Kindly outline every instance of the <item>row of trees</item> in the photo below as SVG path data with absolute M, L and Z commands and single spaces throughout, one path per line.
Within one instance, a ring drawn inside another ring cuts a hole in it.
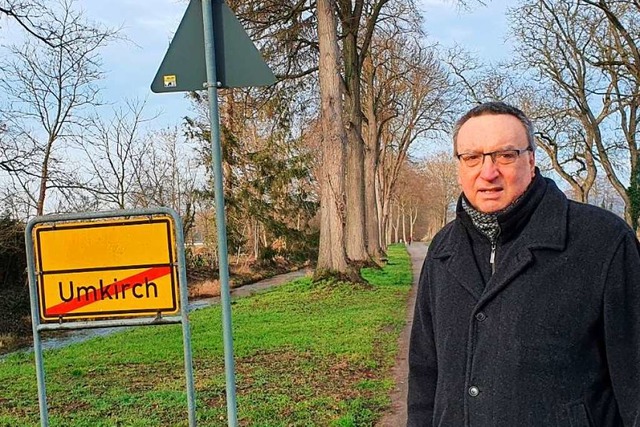
M 378 0 L 335 1 L 319 0 L 294 2 L 266 1 L 257 7 L 249 2 L 237 2 L 237 9 L 259 40 L 266 40 L 263 51 L 272 62 L 281 79 L 280 88 L 298 84 L 306 78 L 318 79 L 320 91 L 319 109 L 310 112 L 321 136 L 319 146 L 321 165 L 316 176 L 319 185 L 320 231 L 317 277 L 335 273 L 357 279 L 357 267 L 381 258 L 386 244 L 386 235 L 391 226 L 391 205 L 401 167 L 406 161 L 409 147 L 417 140 L 435 135 L 446 127 L 452 116 L 454 101 L 451 84 L 434 48 L 425 44 L 419 14 L 413 1 Z M 287 52 L 287 56 L 278 58 L 271 52 Z
M 280 84 L 268 89 L 251 88 L 220 91 L 225 192 L 230 248 L 234 253 L 247 253 L 257 258 L 275 248 L 308 256 L 320 245 L 319 271 L 340 271 L 344 268 L 325 260 L 332 257 L 354 274 L 346 259 L 364 263 L 381 256 L 386 243 L 409 235 L 418 215 L 415 207 L 406 209 L 395 191 L 411 143 L 443 128 L 450 113 L 449 82 L 433 48 L 424 44 L 419 18 L 412 3 L 384 1 L 374 4 L 340 5 L 340 32 L 350 25 L 351 37 L 336 33 L 334 41 L 350 52 L 347 75 L 331 69 L 338 91 L 336 122 L 328 124 L 319 105 L 318 64 L 339 66 L 345 55 L 337 52 L 334 62 L 320 61 L 318 4 L 306 2 L 292 4 L 276 1 L 258 9 L 248 3 L 231 2 L 279 74 Z M 115 108 L 101 105 L 99 83 L 102 78 L 100 48 L 122 38 L 118 31 L 86 20 L 70 0 L 28 7 L 28 2 L 4 2 L 0 12 L 15 18 L 33 35 L 18 45 L 6 47 L 0 84 L 5 100 L 0 111 L 0 158 L 2 209 L 9 217 L 24 221 L 34 215 L 55 212 L 134 208 L 160 205 L 173 207 L 181 214 L 188 238 L 209 243 L 211 259 L 216 257 L 211 212 L 209 123 L 206 94 L 190 93 L 194 115 L 185 119 L 183 128 L 154 128 L 154 118 L 148 115 L 143 102 L 130 100 Z M 400 216 L 411 223 L 398 238 Z M 365 36 L 360 36 L 359 21 L 368 22 Z M 325 210 L 338 215 L 327 226 Z M 53 18 L 41 21 L 34 11 Z M 350 105 L 344 110 L 342 98 Z
M 522 0 L 510 9 L 515 54 L 512 61 L 496 66 L 475 63 L 462 49 L 451 50 L 447 68 L 424 43 L 414 2 L 321 0 L 277 6 L 266 2 L 264 9 L 247 11 L 248 22 L 276 22 L 280 24 L 257 26 L 258 33 L 272 35 L 265 47 L 294 54 L 314 47 L 314 40 L 306 39 L 317 18 L 318 59 L 308 63 L 287 60 L 280 77 L 308 75 L 319 63 L 321 149 L 323 162 L 322 174 L 317 177 L 320 186 L 321 228 L 318 269 L 351 274 L 349 262 L 362 263 L 379 257 L 384 247 L 392 197 L 385 197 L 393 192 L 409 146 L 418 139 L 441 136 L 457 113 L 465 96 L 465 105 L 497 98 L 522 106 L 537 124 L 542 163 L 568 183 L 575 199 L 594 202 L 608 185 L 614 188 L 623 202 L 626 220 L 636 229 L 638 225 L 637 108 L 638 3 L 634 1 L 596 1 Z M 596 179 L 597 171 L 604 172 L 608 183 Z M 458 191 L 454 181 L 449 181 L 453 194 Z M 613 202 L 601 200 L 601 204 L 613 208 Z
M 450 54 L 449 67 L 471 103 L 498 98 L 522 106 L 538 126 L 537 139 L 545 154 L 544 162 L 571 187 L 571 195 L 583 202 L 596 202 L 604 182 L 596 179 L 599 171 L 623 201 L 625 219 L 637 231 L 640 217 L 640 171 L 638 137 L 640 94 L 640 3 L 636 0 L 521 0 L 510 9 L 511 35 L 515 43 L 515 55 L 511 61 L 497 66 L 476 66 L 464 52 L 454 49 Z M 329 171 L 321 178 L 324 240 L 321 233 L 319 267 L 345 271 L 345 259 L 336 250 L 341 239 L 345 241 L 346 259 L 360 261 L 369 256 L 374 258 L 379 252 L 370 246 L 378 235 L 365 224 L 377 217 L 384 225 L 385 209 L 368 210 L 367 191 L 377 183 L 360 171 L 364 162 L 368 171 L 380 171 L 375 160 L 367 164 L 367 156 L 377 160 L 383 154 L 378 149 L 386 131 L 398 145 L 398 154 L 403 155 L 403 143 L 448 124 L 458 93 L 445 72 L 433 73 L 434 67 L 420 67 L 426 62 L 412 63 L 411 71 L 403 70 L 406 80 L 392 78 L 383 82 L 368 79 L 365 66 L 372 62 L 375 77 L 385 66 L 375 67 L 375 60 L 381 58 L 384 63 L 394 62 L 378 50 L 377 39 L 386 47 L 399 39 L 402 52 L 411 52 L 411 58 L 421 57 L 419 44 L 403 44 L 413 27 L 396 23 L 387 26 L 393 19 L 378 19 L 388 11 L 414 7 L 411 2 L 400 5 L 390 1 L 350 2 L 318 0 L 318 35 L 321 58 L 320 79 L 323 132 L 326 137 L 323 154 L 332 161 Z M 373 98 L 373 115 L 362 100 L 382 86 L 396 84 L 394 93 L 408 94 L 412 102 L 401 104 L 402 129 L 384 120 L 398 111 L 384 102 L 396 97 Z M 345 235 L 340 234 L 340 221 L 344 217 Z M 371 123 L 382 126 L 369 133 Z M 414 79 L 413 70 L 425 79 Z M 363 251 L 360 238 L 364 239 L 367 251 Z M 613 207 L 602 199 L 603 206 Z
M 428 45 L 414 0 L 267 0 L 260 2 L 229 0 L 279 78 L 275 87 L 220 90 L 225 191 L 231 251 L 251 253 L 257 258 L 277 247 L 308 253 L 316 240 L 318 245 L 317 278 L 331 273 L 357 279 L 357 267 L 380 259 L 389 241 L 414 235 L 413 225 L 429 235 L 446 222 L 458 189 L 454 178 L 455 165 L 448 154 L 429 159 L 429 168 L 410 162 L 410 148 L 420 142 L 445 141 L 453 119 L 471 104 L 497 98 L 522 106 L 536 122 L 543 161 L 569 184 L 576 199 L 595 202 L 607 182 L 621 198 L 627 220 L 637 229 L 640 201 L 637 136 L 638 112 L 638 1 L 629 0 L 521 0 L 510 9 L 516 54 L 508 64 L 482 64 L 460 49 L 453 49 L 443 61 L 440 47 Z M 69 0 L 47 6 L 52 18 L 44 28 L 31 14 L 19 12 L 28 2 L 2 2 L 0 12 L 15 18 L 38 37 L 10 50 L 1 66 L 6 103 L 0 112 L 0 170 L 4 172 L 3 204 L 12 217 L 24 219 L 44 212 L 168 205 L 182 214 L 187 234 L 213 242 L 213 227 L 203 227 L 212 203 L 209 171 L 207 99 L 200 93 L 190 94 L 194 112 L 181 129 L 153 129 L 153 118 L 146 116 L 143 103 L 132 101 L 105 117 L 99 98 L 100 48 L 120 37 L 118 31 L 86 22 Z M 428 214 L 430 225 L 419 218 Z

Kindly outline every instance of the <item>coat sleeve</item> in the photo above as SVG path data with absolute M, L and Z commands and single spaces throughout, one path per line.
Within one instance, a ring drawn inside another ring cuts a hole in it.
M 606 351 L 614 394 L 623 421 L 623 425 L 631 427 L 640 425 L 640 268 L 640 246 L 633 232 L 629 231 L 622 238 L 607 268 L 604 285 L 604 322 Z
M 433 422 L 433 412 L 437 379 L 437 362 L 435 349 L 428 273 L 429 256 L 427 256 L 420 275 L 409 347 L 409 364 L 407 410 L 407 427 L 431 427 Z

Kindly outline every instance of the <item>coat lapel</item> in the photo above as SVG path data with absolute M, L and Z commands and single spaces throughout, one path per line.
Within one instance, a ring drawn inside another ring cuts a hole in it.
M 442 259 L 449 274 L 455 278 L 457 282 L 469 292 L 477 302 L 480 298 L 485 287 L 482 276 L 477 266 L 467 232 L 462 225 L 458 223 L 452 228 L 450 238 L 448 244 L 436 249 L 431 256 L 436 259 Z
M 496 272 L 485 287 L 482 276 L 477 266 L 468 233 L 458 219 L 451 227 L 449 236 L 443 239 L 443 243 L 432 251 L 432 257 L 443 261 L 450 275 L 463 287 L 481 304 L 491 299 L 517 278 L 531 265 L 535 263 L 534 250 L 545 249 L 563 250 L 566 242 L 568 206 L 568 201 L 564 195 L 550 179 L 544 196 L 521 233 L 516 239 L 508 252 L 504 254 L 504 261 L 499 264 Z
M 512 251 L 506 254 L 505 262 L 499 267 L 494 275 L 487 284 L 486 290 L 481 297 L 482 303 L 491 299 L 517 278 L 529 265 L 533 263 L 534 259 L 533 255 L 529 248 L 525 247 L 516 252 Z
M 546 193 L 538 207 L 531 217 L 529 221 L 508 252 L 504 254 L 504 262 L 499 264 L 496 272 L 487 285 L 486 290 L 481 297 L 481 304 L 491 299 L 522 274 L 525 269 L 535 262 L 534 251 L 544 249 L 561 250 L 565 248 L 566 242 L 568 207 L 568 201 L 562 192 L 550 180 Z

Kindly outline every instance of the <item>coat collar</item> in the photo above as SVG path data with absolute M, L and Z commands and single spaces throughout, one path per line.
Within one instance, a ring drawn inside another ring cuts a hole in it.
M 567 236 L 568 214 L 568 209 L 569 203 L 565 195 L 558 188 L 554 181 L 547 178 L 542 178 L 546 183 L 546 190 L 538 206 L 533 212 L 529 221 L 524 227 L 521 234 L 517 238 L 517 243 L 525 246 L 531 249 L 546 248 L 560 250 L 565 248 Z
M 467 230 L 459 218 L 449 225 L 445 231 L 445 235 L 431 251 L 431 258 L 444 260 L 448 270 L 456 279 L 477 300 L 490 298 L 506 286 L 527 266 L 534 260 L 532 250 L 541 249 L 563 250 L 566 244 L 567 232 L 568 200 L 552 180 L 539 176 L 545 188 L 541 200 L 534 208 L 526 224 L 517 224 L 522 226 L 521 232 L 514 237 L 514 241 L 507 253 L 501 255 L 503 261 L 499 262 L 498 269 L 485 288 L 476 264 Z

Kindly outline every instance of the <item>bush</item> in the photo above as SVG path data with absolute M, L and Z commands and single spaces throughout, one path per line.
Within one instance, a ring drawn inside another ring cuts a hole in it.
M 286 240 L 286 245 L 282 247 L 261 247 L 258 260 L 260 264 L 266 266 L 276 264 L 279 258 L 293 264 L 300 264 L 309 261 L 316 261 L 319 242 L 319 232 L 307 233 L 295 230 L 290 230 Z
M 30 312 L 30 301 L 27 283 L 26 266 L 26 254 L 24 238 L 25 227 L 23 223 L 12 219 L 6 215 L 0 218 L 0 331 L 10 334 L 22 335 L 29 332 L 28 316 Z
M 0 290 L 20 288 L 25 286 L 26 280 L 26 254 L 24 238 L 24 233 L 25 227 L 23 223 L 12 219 L 6 215 L 0 219 Z
M 29 335 L 30 329 L 29 315 L 30 313 L 30 302 L 28 289 L 24 284 L 20 287 L 16 287 L 11 289 L 4 289 L 0 290 L 0 331 L 6 334 L 20 336 Z

